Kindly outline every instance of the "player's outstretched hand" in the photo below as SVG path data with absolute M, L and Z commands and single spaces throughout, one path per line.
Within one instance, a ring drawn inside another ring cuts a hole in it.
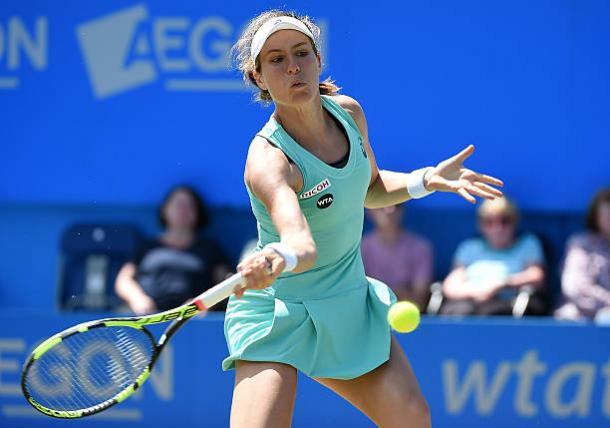
M 458 194 L 471 203 L 476 203 L 475 196 L 487 199 L 494 199 L 504 195 L 501 191 L 491 186 L 503 186 L 503 182 L 496 178 L 485 174 L 479 173 L 464 167 L 463 162 L 474 152 L 474 146 L 470 145 L 456 155 L 439 163 L 438 165 L 427 173 L 425 179 L 425 187 L 429 190 L 434 190 L 448 192 L 453 192 Z
M 262 289 L 271 285 L 282 272 L 285 266 L 285 261 L 277 252 L 271 249 L 263 249 L 262 251 L 254 253 L 247 257 L 237 266 L 237 270 L 242 274 L 244 281 L 241 289 L 235 292 L 235 296 L 240 298 L 247 289 Z

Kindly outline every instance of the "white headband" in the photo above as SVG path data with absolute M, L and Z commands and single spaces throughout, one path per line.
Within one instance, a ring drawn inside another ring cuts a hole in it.
M 279 30 L 289 29 L 299 31 L 314 40 L 314 36 L 305 24 L 298 19 L 287 16 L 281 16 L 276 18 L 272 18 L 266 21 L 256 32 L 252 40 L 250 51 L 252 60 L 255 61 L 268 37 Z

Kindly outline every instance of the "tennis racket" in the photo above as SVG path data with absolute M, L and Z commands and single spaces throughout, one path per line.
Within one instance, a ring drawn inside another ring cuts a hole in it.
M 228 297 L 239 287 L 242 281 L 241 273 L 237 273 L 180 307 L 155 314 L 139 317 L 106 318 L 77 325 L 54 335 L 37 346 L 24 364 L 21 381 L 23 393 L 29 403 L 40 412 L 58 418 L 78 418 L 95 414 L 123 401 L 134 393 L 147 379 L 165 345 L 184 323 L 195 315 Z M 145 326 L 170 322 L 157 342 Z

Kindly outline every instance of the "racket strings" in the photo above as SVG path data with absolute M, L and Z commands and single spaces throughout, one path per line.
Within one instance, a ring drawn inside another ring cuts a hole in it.
M 26 389 L 35 401 L 48 408 L 61 411 L 86 409 L 100 404 L 112 398 L 135 382 L 149 364 L 154 354 L 154 344 L 148 334 L 140 330 L 128 327 L 114 326 L 93 329 L 67 337 L 32 363 L 25 382 Z

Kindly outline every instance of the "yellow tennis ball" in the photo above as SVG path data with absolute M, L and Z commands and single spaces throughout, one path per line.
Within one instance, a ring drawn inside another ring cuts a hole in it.
M 408 301 L 399 301 L 392 305 L 389 310 L 387 315 L 388 321 L 391 327 L 398 332 L 403 333 L 410 333 L 418 327 L 420 320 L 420 313 L 418 307 L 414 304 Z

